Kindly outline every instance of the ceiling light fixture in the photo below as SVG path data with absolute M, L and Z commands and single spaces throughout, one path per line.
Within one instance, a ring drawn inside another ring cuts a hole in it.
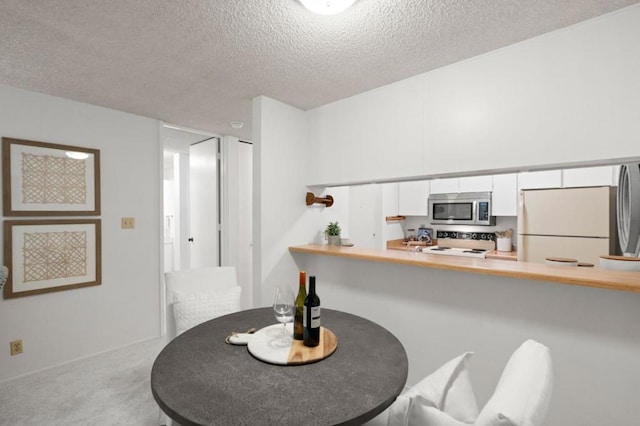
M 300 0 L 301 3 L 309 10 L 317 14 L 326 15 L 330 15 L 339 13 L 345 10 L 351 6 L 356 0 Z
M 239 129 L 243 127 L 244 125 L 244 123 L 240 121 L 231 121 L 230 123 L 231 127 L 235 129 Z

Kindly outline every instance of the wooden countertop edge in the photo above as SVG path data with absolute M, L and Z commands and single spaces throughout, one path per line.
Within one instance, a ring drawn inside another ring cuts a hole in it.
M 506 252 L 500 252 L 496 250 L 494 250 L 486 254 L 487 259 L 497 259 L 511 261 L 517 261 L 517 253 L 516 251 Z
M 319 244 L 310 244 L 306 245 L 289 247 L 289 252 L 323 255 L 378 262 L 401 264 L 414 266 L 467 272 L 523 279 L 527 279 L 606 289 L 636 292 L 640 292 L 640 273 L 634 272 L 604 270 L 597 268 L 582 268 L 541 264 L 526 262 L 514 262 L 497 259 L 483 259 L 460 257 L 430 255 L 422 253 L 409 253 L 396 250 L 378 250 L 349 247 L 332 246 Z

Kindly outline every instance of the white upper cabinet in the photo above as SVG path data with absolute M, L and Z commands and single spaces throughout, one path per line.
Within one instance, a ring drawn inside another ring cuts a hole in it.
M 435 194 L 448 193 L 471 192 L 485 192 L 492 191 L 492 176 L 472 176 L 474 177 L 452 178 L 435 179 L 431 181 L 431 193 Z
M 422 175 L 424 171 L 423 162 L 423 137 L 424 133 L 423 110 L 424 76 L 417 76 L 382 87 L 308 111 L 309 125 L 309 157 L 310 177 L 307 185 L 325 185 L 364 182 Z
M 553 188 L 562 188 L 562 170 L 549 170 L 551 171 L 529 172 L 518 173 L 518 189 L 530 189 Z
M 429 72 L 425 84 L 425 163 L 429 165 L 429 173 L 436 175 L 469 171 L 490 167 L 494 169 L 523 169 L 529 166 L 549 166 L 574 162 L 578 153 L 582 161 L 638 156 L 637 137 L 640 133 L 640 121 L 637 113 L 640 107 L 640 85 L 634 76 L 640 75 L 637 41 L 640 37 L 639 11 L 627 14 L 614 14 L 534 38 Z
M 553 167 L 578 161 L 600 161 L 613 158 L 637 158 L 640 123 L 637 113 L 640 109 L 640 63 L 638 52 L 640 9 L 628 9 L 533 38 L 404 80 L 306 111 L 308 139 L 308 185 L 349 184 L 409 178 L 464 174 L 478 170 L 524 170 L 530 167 Z M 561 183 L 545 185 L 559 188 Z
M 612 179 L 613 185 L 614 186 L 618 186 L 619 181 L 620 167 L 622 166 L 618 165 L 615 165 L 617 166 L 612 166 L 613 180 Z
M 569 169 L 563 170 L 563 187 L 578 187 L 601 186 L 616 186 L 617 184 L 619 166 L 604 166 L 602 167 L 596 167 Z
M 398 185 L 398 214 L 405 216 L 428 216 L 428 199 L 430 192 L 430 181 L 426 180 L 420 181 L 400 182 Z
M 385 183 L 381 184 L 382 192 L 382 217 L 392 216 L 396 216 L 400 213 L 398 212 L 399 202 L 399 183 Z
M 459 178 L 459 192 L 488 192 L 492 191 L 493 185 L 493 179 L 491 175 L 487 176 L 481 176 L 467 177 Z
M 459 178 L 444 178 L 442 179 L 435 179 L 431 181 L 431 193 L 434 194 L 451 193 L 455 193 L 459 192 Z
M 513 173 L 509 174 L 493 175 L 493 181 L 492 204 L 492 216 L 517 216 L 518 199 L 517 178 L 517 174 Z

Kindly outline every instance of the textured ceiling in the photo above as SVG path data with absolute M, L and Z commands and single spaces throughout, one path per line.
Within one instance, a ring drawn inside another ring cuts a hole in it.
M 344 13 L 331 16 L 312 15 L 295 0 L 0 0 L 0 83 L 155 118 L 193 128 L 251 139 L 251 98 L 262 94 L 304 109 L 309 109 L 510 44 L 633 4 L 639 0 L 360 0 Z M 245 127 L 239 130 L 230 128 L 229 121 L 245 121 Z

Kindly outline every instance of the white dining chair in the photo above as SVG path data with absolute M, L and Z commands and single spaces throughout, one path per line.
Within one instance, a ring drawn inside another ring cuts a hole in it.
M 542 344 L 533 340 L 526 340 L 511 356 L 504 369 L 493 395 L 479 413 L 467 370 L 467 363 L 472 354 L 468 352 L 453 359 L 398 397 L 388 410 L 366 425 L 375 426 L 386 424 L 390 426 L 411 426 L 415 425 L 428 426 L 493 426 L 497 425 L 522 426 L 541 426 L 546 416 L 552 392 L 552 364 L 549 348 Z
M 166 305 L 166 333 L 167 343 L 185 331 L 213 318 L 241 310 L 241 288 L 238 284 L 236 271 L 235 267 L 207 267 L 169 272 L 165 273 Z M 159 424 L 169 426 L 174 424 L 170 418 L 160 410 Z
M 238 285 L 235 267 L 226 266 L 224 267 L 208 267 L 170 272 L 165 273 L 166 298 L 167 304 L 166 316 L 167 340 L 169 341 L 188 329 L 213 318 L 240 310 L 241 287 Z

